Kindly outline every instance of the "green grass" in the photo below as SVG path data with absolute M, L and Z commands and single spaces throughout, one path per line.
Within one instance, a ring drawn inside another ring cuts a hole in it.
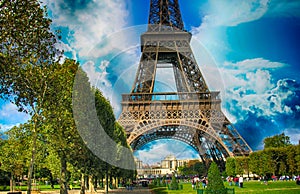
M 60 185 L 54 185 L 54 189 L 51 188 L 51 185 L 41 185 L 37 186 L 32 186 L 32 190 L 48 191 L 51 190 L 58 190 L 60 189 Z M 26 191 L 27 190 L 27 186 L 23 185 L 25 186 L 16 186 L 15 189 L 16 190 Z M 0 186 L 0 191 L 9 191 L 10 189 L 10 187 L 8 186 L 4 187 L 6 186 Z M 77 189 L 81 187 L 79 186 L 73 186 L 73 189 Z
M 295 185 L 297 184 L 293 181 L 287 181 L 268 182 L 267 186 L 264 183 L 257 181 L 251 181 L 247 182 L 244 182 L 244 187 L 240 188 L 236 186 L 229 186 L 227 182 L 226 181 L 225 186 L 228 188 L 233 188 L 235 189 L 235 193 L 252 194 L 266 193 L 267 194 L 282 194 L 280 193 L 289 194 L 296 194 L 300 193 L 300 185 Z M 188 194 L 196 194 L 196 190 L 192 190 L 192 187 L 190 183 L 183 183 L 183 190 L 169 190 L 165 187 L 153 187 L 152 190 L 153 190 L 155 194 L 171 194 L 175 193 Z

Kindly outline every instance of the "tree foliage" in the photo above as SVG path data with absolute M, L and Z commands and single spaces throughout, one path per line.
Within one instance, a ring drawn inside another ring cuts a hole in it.
M 235 173 L 241 175 L 250 173 L 249 172 L 249 158 L 244 156 L 242 157 L 241 155 L 240 157 L 236 157 L 235 160 Z
M 230 176 L 234 177 L 236 175 L 236 171 L 235 158 L 231 157 L 230 157 L 226 159 L 226 173 L 229 177 Z
M 205 164 L 203 162 L 199 162 L 199 160 L 191 160 L 191 161 L 183 166 L 178 167 L 178 170 L 180 174 L 188 176 L 190 175 L 194 175 L 205 176 L 207 172 Z
M 220 172 L 216 163 L 214 162 L 212 162 L 208 171 L 208 183 L 206 191 L 209 193 L 216 194 L 226 194 L 227 192 L 227 191 L 224 185 L 221 177 Z
M 28 154 L 26 151 L 30 145 L 30 136 L 27 132 L 26 127 L 30 127 L 29 125 L 23 126 L 21 125 L 18 129 L 18 127 L 13 127 L 8 133 L 7 131 L 8 139 L 9 140 L 3 141 L 3 145 L 1 147 L 0 157 L 1 165 L 1 169 L 7 172 L 10 172 L 11 176 L 10 177 L 10 187 L 11 191 L 14 190 L 15 184 L 14 185 L 15 179 L 16 177 L 20 176 L 24 175 L 23 174 L 27 169 L 28 159 L 30 158 Z M 25 129 L 27 133 L 21 133 L 19 132 L 19 128 Z
M 285 135 L 284 133 L 270 137 L 264 139 L 264 146 L 265 150 L 267 148 L 276 148 L 285 147 L 291 145 L 290 141 L 290 137 Z
M 175 174 L 174 172 L 172 175 L 172 179 L 170 185 L 170 189 L 173 190 L 178 190 L 179 189 L 179 185 L 176 179 Z
M 38 0 L 2 0 L 0 3 L 0 65 L 0 93 L 3 98 L 11 95 L 15 96 L 14 102 L 20 106 L 22 105 L 21 109 L 31 104 L 35 100 L 28 100 L 29 95 L 36 97 L 33 99 L 38 100 L 37 95 L 39 90 L 43 90 L 44 87 L 40 88 L 36 87 L 32 88 L 36 84 L 32 84 L 30 79 L 35 80 L 38 75 L 38 69 L 43 70 L 53 63 L 55 56 L 59 55 L 59 51 L 55 48 L 55 44 L 57 41 L 56 37 L 50 30 L 51 20 L 46 17 L 46 9 L 43 9 Z M 46 72 L 40 71 L 41 77 L 45 77 Z M 27 90 L 23 89 L 28 86 Z M 37 69 L 33 67 L 39 67 Z
M 0 97 L 5 98 L 16 104 L 19 110 L 30 114 L 33 125 L 34 123 L 32 138 L 33 138 L 28 177 L 28 194 L 31 190 L 31 181 L 36 151 L 36 144 L 38 131 L 42 122 L 41 113 L 45 95 L 48 85 L 48 77 L 52 72 L 52 68 L 49 68 L 54 61 L 54 57 L 59 55 L 58 51 L 55 47 L 56 39 L 55 35 L 50 30 L 51 19 L 46 18 L 46 10 L 41 7 L 39 1 L 35 0 L 2 0 L 0 3 L 0 87 Z

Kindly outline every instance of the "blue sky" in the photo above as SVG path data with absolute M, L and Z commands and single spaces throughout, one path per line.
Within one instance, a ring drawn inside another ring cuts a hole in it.
M 300 70 L 300 11 L 300 2 L 296 0 L 249 0 L 245 1 L 235 0 L 179 0 L 182 15 L 186 29 L 193 33 L 193 38 L 191 44 L 199 66 L 211 90 L 220 90 L 222 97 L 222 110 L 252 148 L 254 150 L 263 149 L 263 138 L 284 132 L 290 136 L 293 143 L 298 143 L 300 136 L 300 82 L 299 78 Z M 121 111 L 120 102 L 121 94 L 130 91 L 140 56 L 139 43 L 140 34 L 146 30 L 150 0 L 103 0 L 99 1 L 85 0 L 59 0 L 53 1 L 45 0 L 44 4 L 48 6 L 49 14 L 53 20 L 52 29 L 62 29 L 63 41 L 57 46 L 65 50 L 66 56 L 78 60 L 90 77 L 91 82 L 102 90 L 105 96 L 111 100 L 117 118 Z M 198 157 L 196 153 L 185 145 L 177 141 L 161 140 L 149 144 L 135 154 L 146 162 L 151 163 L 158 161 L 168 154 L 174 153 L 178 158 Z M 29 117 L 17 112 L 15 107 L 8 102 L 0 101 L 0 130 L 5 131 L 15 124 L 25 122 Z M 160 80 L 167 84 L 169 80 Z

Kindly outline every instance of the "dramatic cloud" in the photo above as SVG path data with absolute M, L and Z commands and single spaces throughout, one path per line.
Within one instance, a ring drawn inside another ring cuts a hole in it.
M 299 107 L 300 97 L 300 84 L 293 80 L 288 79 L 274 80 L 271 73 L 287 65 L 281 63 L 273 62 L 263 59 L 249 59 L 235 63 L 226 63 L 222 69 L 225 87 L 225 96 L 223 100 L 224 107 L 226 114 L 233 123 L 235 123 L 237 128 L 243 136 L 254 149 L 262 148 L 262 140 L 267 136 L 271 136 L 285 131 L 289 134 L 291 134 L 290 129 L 294 131 L 300 124 L 296 122 L 300 117 Z
M 57 29 L 61 29 L 63 34 L 67 38 L 65 38 L 64 42 L 69 44 L 71 48 L 78 53 L 79 57 L 83 57 L 88 55 L 89 51 L 104 37 L 121 29 L 126 25 L 126 17 L 128 14 L 125 5 L 124 1 L 118 0 L 85 1 L 66 1 L 62 0 L 52 1 L 48 0 L 44 3 L 47 5 L 53 20 L 53 26 Z
M 192 28 L 194 39 L 198 40 L 215 61 L 215 64 L 211 62 L 206 63 L 201 62 L 203 56 L 199 56 L 199 65 L 211 90 L 220 90 L 222 95 L 223 111 L 229 119 L 234 124 L 241 134 L 254 149 L 261 149 L 263 145 L 263 140 L 265 137 L 284 132 L 291 135 L 299 132 L 299 101 L 299 83 L 292 79 L 274 78 L 289 65 L 271 61 L 261 58 L 256 58 L 265 54 L 256 52 L 253 59 L 240 59 L 243 57 L 236 55 L 229 55 L 238 52 L 234 47 L 241 48 L 240 42 L 235 42 L 237 37 L 233 37 L 228 34 L 228 29 L 235 29 L 238 25 L 258 20 L 264 17 L 299 17 L 299 11 L 300 5 L 298 1 L 282 1 L 278 0 L 272 1 L 267 0 L 233 1 L 214 1 L 208 1 L 200 11 L 203 15 L 201 24 L 197 27 Z M 254 43 L 247 42 L 251 40 L 242 40 L 253 46 L 250 48 L 256 50 Z M 292 139 L 293 143 L 298 143 L 297 139 L 295 134 Z M 195 55 L 201 55 L 202 51 L 197 53 L 198 49 L 194 49 Z M 240 57 L 239 62 L 227 62 L 230 60 L 237 61 L 236 57 Z M 253 52 L 250 49 L 245 51 L 248 54 Z
M 267 116 L 273 116 L 279 113 L 283 113 L 287 114 L 290 113 L 290 109 L 285 105 L 285 101 L 293 95 L 293 91 L 283 91 L 280 86 L 284 85 L 288 80 L 279 80 L 276 84 L 276 80 L 272 80 L 271 72 L 278 68 L 283 67 L 285 64 L 275 62 L 271 62 L 267 60 L 263 59 L 248 59 L 234 64 L 232 63 L 226 63 L 222 69 L 226 92 L 224 100 L 228 103 L 228 108 L 233 109 L 238 106 L 242 111 L 259 112 L 258 116 L 264 115 Z M 235 112 L 234 114 L 241 119 L 241 115 L 245 115 L 239 111 L 241 113 Z M 229 106 L 234 102 L 234 106 Z

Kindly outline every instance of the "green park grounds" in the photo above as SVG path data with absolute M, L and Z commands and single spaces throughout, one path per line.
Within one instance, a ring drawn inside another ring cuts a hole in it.
M 227 189 L 228 188 L 233 188 L 235 193 L 248 194 L 248 193 L 253 194 L 258 194 L 262 193 L 271 194 L 296 194 L 300 193 L 300 185 L 298 185 L 293 181 L 269 181 L 266 185 L 262 182 L 258 181 L 247 181 L 249 182 L 244 182 L 244 187 L 242 188 L 237 187 L 239 186 L 229 186 L 228 182 L 223 182 Z M 182 190 L 170 190 L 169 191 L 167 187 L 158 187 L 151 185 L 150 186 L 150 187 L 155 194 L 171 194 L 175 193 L 182 194 L 197 194 L 197 190 L 193 190 L 191 184 L 192 183 L 180 183 L 184 186 Z M 203 189 L 201 185 L 199 189 Z M 205 188 L 204 190 L 204 194 L 205 194 Z M 203 192 L 198 192 L 201 193 Z
M 32 190 L 45 191 L 52 191 L 56 190 L 59 191 L 60 187 L 60 185 L 54 185 L 54 188 L 51 188 L 51 185 L 40 185 L 38 186 L 33 186 Z M 26 191 L 27 189 L 27 185 L 22 185 L 24 186 L 15 186 L 15 190 L 18 191 Z M 8 191 L 11 189 L 9 188 L 11 187 L 7 186 L 0 185 L 0 192 L 3 191 Z M 80 189 L 80 186 L 73 186 L 73 189 Z
M 300 193 L 300 185 L 298 185 L 293 181 L 269 181 L 266 185 L 262 182 L 258 181 L 246 181 L 248 182 L 244 182 L 244 187 L 242 188 L 237 187 L 239 186 L 229 186 L 228 182 L 224 182 L 225 187 L 227 188 L 234 189 L 234 193 L 238 193 L 245 194 L 249 193 L 252 194 L 258 194 L 262 193 L 271 194 L 296 194 Z M 155 186 L 151 185 L 149 186 L 154 194 L 177 194 L 175 193 L 182 194 L 197 194 L 197 193 L 197 189 L 192 189 L 191 183 L 181 183 L 179 184 L 183 186 L 181 190 L 169 190 L 168 187 L 163 187 Z M 40 186 L 36 187 L 38 190 L 43 191 L 59 190 L 59 185 L 55 185 L 53 190 L 50 185 L 38 185 Z M 26 191 L 27 187 L 25 186 L 17 186 L 15 190 Z M 0 191 L 9 191 L 9 186 L 3 187 L 5 186 L 0 186 Z M 205 194 L 205 192 L 205 188 L 204 190 L 201 185 L 200 188 L 203 192 L 198 192 L 199 193 L 201 193 Z M 78 186 L 74 186 L 73 189 L 78 189 L 79 191 L 80 187 Z

